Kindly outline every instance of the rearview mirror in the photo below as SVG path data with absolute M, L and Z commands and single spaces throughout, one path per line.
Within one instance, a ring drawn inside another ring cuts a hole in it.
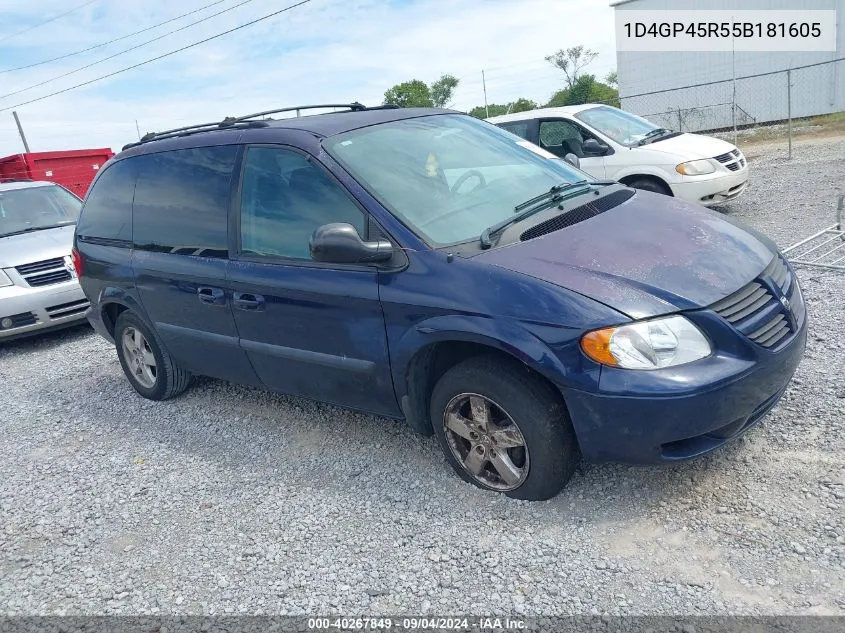
M 607 153 L 608 147 L 607 145 L 601 143 L 593 138 L 591 138 L 584 141 L 582 145 L 583 152 L 587 155 L 596 156 L 601 156 Z
M 580 161 L 578 157 L 573 153 L 568 153 L 564 156 L 564 160 L 572 165 L 577 168 L 580 168 Z
M 389 241 L 381 240 L 367 242 L 363 241 L 354 227 L 347 223 L 330 223 L 318 227 L 313 233 L 309 242 L 309 249 L 312 258 L 317 261 L 332 263 L 352 263 L 383 262 L 389 260 L 393 254 L 393 246 Z

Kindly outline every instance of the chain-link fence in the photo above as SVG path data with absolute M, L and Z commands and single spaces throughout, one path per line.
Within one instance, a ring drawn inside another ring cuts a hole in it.
M 840 59 L 782 70 L 645 93 L 621 96 L 621 108 L 644 117 L 659 125 L 683 132 L 736 132 L 783 124 L 791 141 L 792 121 L 845 112 L 845 59 Z

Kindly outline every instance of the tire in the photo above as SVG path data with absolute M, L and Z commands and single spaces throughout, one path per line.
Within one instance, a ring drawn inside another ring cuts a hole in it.
M 114 339 L 118 358 L 125 374 L 133 388 L 144 398 L 159 401 L 171 398 L 184 392 L 189 385 L 191 375 L 177 366 L 164 348 L 158 335 L 145 324 L 143 320 L 134 313 L 127 310 L 120 314 L 116 322 Z M 132 346 L 124 341 L 125 336 L 133 341 Z M 131 350 L 143 349 L 141 354 Z M 154 368 L 148 361 L 154 360 Z
M 671 190 L 664 184 L 654 179 L 648 178 L 636 178 L 626 183 L 628 187 L 652 192 L 669 196 L 673 196 Z
M 477 356 L 461 362 L 445 372 L 433 389 L 430 402 L 430 415 L 434 431 L 449 462 L 461 478 L 483 489 L 501 492 L 512 498 L 535 501 L 550 499 L 559 493 L 571 478 L 580 460 L 580 455 L 576 438 L 562 399 L 552 387 L 519 363 L 496 356 Z M 471 474 L 464 463 L 477 470 L 479 462 L 484 462 L 480 474 Z M 486 417 L 489 421 L 485 433 L 478 423 Z M 459 427 L 461 435 L 454 431 L 453 427 Z M 513 446 L 523 440 L 523 447 Z M 502 446 L 505 450 L 506 460 L 502 455 Z

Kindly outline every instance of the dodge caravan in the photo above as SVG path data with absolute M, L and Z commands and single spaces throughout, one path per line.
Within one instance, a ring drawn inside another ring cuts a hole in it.
M 462 478 L 480 487 L 530 501 L 551 498 L 569 481 L 580 458 L 658 464 L 706 454 L 747 432 L 779 401 L 804 353 L 807 325 L 806 307 L 794 272 L 769 238 L 700 206 L 592 177 L 489 123 L 449 110 L 350 106 L 339 112 L 273 119 L 266 112 L 149 135 L 124 149 L 101 169 L 85 201 L 75 236 L 74 262 L 90 306 L 87 317 L 98 332 L 113 344 L 129 383 L 142 397 L 160 401 L 185 391 L 194 375 L 206 375 L 406 421 L 416 433 L 436 436 L 448 461 Z

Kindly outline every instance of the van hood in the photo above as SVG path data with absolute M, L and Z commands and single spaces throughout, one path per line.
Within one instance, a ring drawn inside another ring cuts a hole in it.
M 9 268 L 21 265 L 70 255 L 72 248 L 75 225 L 69 225 L 0 238 L 0 268 Z
M 736 149 L 734 145 L 726 141 L 714 137 L 688 133 L 683 134 L 645 145 L 638 149 L 647 149 L 654 152 L 666 153 L 674 155 L 684 161 L 695 160 L 706 158 L 713 158 Z
M 777 249 L 773 242 L 757 232 L 706 208 L 654 193 L 639 191 L 626 202 L 592 218 L 540 237 L 488 250 L 474 256 L 473 260 L 498 266 L 558 285 L 594 299 L 634 319 L 648 318 L 682 310 L 706 307 L 739 289 L 759 275 L 775 256 Z

